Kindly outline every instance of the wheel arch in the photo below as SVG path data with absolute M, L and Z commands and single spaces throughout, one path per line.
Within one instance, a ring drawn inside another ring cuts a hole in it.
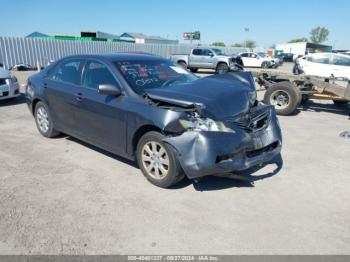
M 151 131 L 155 131 L 161 133 L 163 133 L 161 129 L 154 125 L 149 124 L 139 127 L 134 133 L 132 139 L 132 149 L 131 147 L 132 152 L 131 152 L 134 156 L 137 148 L 137 146 L 142 136 L 147 133 Z
M 186 64 L 186 67 L 188 65 L 186 61 L 181 59 L 177 61 L 177 64 L 182 63 Z
M 32 114 L 34 115 L 35 113 L 35 108 L 37 104 L 37 103 L 43 101 L 39 98 L 34 98 L 32 102 L 31 109 Z
M 220 64 L 226 64 L 224 65 L 228 66 L 228 63 L 224 61 L 218 61 L 216 65 L 216 70 Z

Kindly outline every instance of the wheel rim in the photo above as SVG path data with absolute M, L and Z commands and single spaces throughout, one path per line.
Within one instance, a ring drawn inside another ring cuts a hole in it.
M 146 171 L 148 175 L 155 179 L 162 179 L 168 174 L 169 170 L 169 158 L 167 153 L 164 147 L 159 143 L 152 141 L 150 141 L 145 144 L 142 149 L 142 156 L 141 154 L 142 162 L 143 166 Z
M 224 66 L 219 66 L 218 70 L 219 74 L 222 74 L 227 72 L 228 71 L 226 67 Z
M 45 108 L 43 107 L 39 107 L 37 111 L 36 118 L 39 129 L 44 133 L 46 133 L 49 129 L 49 119 L 48 114 Z
M 275 106 L 276 109 L 284 109 L 288 107 L 290 103 L 290 95 L 286 92 L 282 90 L 277 90 L 273 92 L 270 97 L 270 104 Z

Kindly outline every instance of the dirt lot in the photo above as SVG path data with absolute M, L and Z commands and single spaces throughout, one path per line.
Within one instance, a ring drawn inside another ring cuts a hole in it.
M 46 139 L 40 135 L 22 97 L 12 102 L 0 102 L 0 241 L 0 254 L 225 254 L 350 254 L 350 140 L 339 137 L 340 132 L 350 129 L 350 123 L 344 109 L 338 108 L 327 102 L 310 102 L 298 111 L 295 116 L 279 117 L 284 137 L 282 154 L 283 166 L 270 165 L 253 174 L 255 182 L 247 182 L 215 177 L 207 177 L 196 183 L 187 180 L 174 189 L 160 189 L 147 182 L 134 164 L 85 144 L 73 138 L 64 136 L 54 139 Z M 17 74 L 23 82 L 25 74 Z M 263 92 L 259 92 L 260 99 Z

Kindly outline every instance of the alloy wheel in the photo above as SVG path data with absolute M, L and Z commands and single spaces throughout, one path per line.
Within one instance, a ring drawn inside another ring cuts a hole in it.
M 37 109 L 36 118 L 39 129 L 44 133 L 48 132 L 49 128 L 49 117 L 47 112 L 45 108 L 41 106 Z
M 149 141 L 144 146 L 143 145 L 141 158 L 144 168 L 150 177 L 157 179 L 162 179 L 168 174 L 169 170 L 169 157 L 167 152 L 165 148 L 160 143 L 153 141 Z

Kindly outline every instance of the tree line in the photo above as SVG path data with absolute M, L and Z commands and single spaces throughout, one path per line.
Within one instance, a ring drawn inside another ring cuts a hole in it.
M 322 43 L 328 40 L 328 37 L 330 32 L 327 28 L 318 26 L 319 27 L 313 28 L 310 32 L 310 39 L 306 38 L 308 37 L 303 37 L 292 39 L 287 43 L 307 42 L 310 41 L 313 43 Z M 257 43 L 253 40 L 247 40 L 242 43 L 236 43 L 230 46 L 233 47 L 238 47 L 255 48 Z M 211 44 L 214 46 L 220 47 L 224 47 L 227 45 L 223 42 L 218 41 Z

